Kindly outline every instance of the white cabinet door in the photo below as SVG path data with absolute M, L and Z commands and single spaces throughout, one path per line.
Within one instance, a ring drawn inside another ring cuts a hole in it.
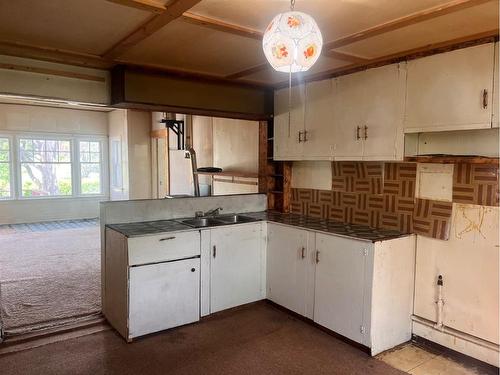
M 310 82 L 306 86 L 305 128 L 303 148 L 303 160 L 331 160 L 332 156 L 332 147 L 334 142 L 333 127 L 333 87 L 331 78 L 326 80 Z
M 210 312 L 215 312 L 247 303 L 253 302 L 262 298 L 261 274 L 262 270 L 261 241 L 261 223 L 251 224 L 211 229 L 211 271 Z
M 133 267 L 129 268 L 129 338 L 136 337 L 197 321 L 200 316 L 200 258 L 194 258 L 185 260 Z
M 291 102 L 289 99 L 289 88 L 282 89 L 275 92 L 274 127 L 274 160 L 301 160 L 303 153 L 303 142 L 299 142 L 299 132 L 304 132 L 305 100 L 305 85 L 301 85 L 293 86 L 291 90 Z
M 484 128 L 491 128 L 494 51 L 494 44 L 490 43 L 414 60 L 408 61 L 407 99 L 405 121 L 405 132 L 421 132 Z M 483 103 L 483 92 L 486 92 L 485 102 Z
M 359 241 L 321 234 L 317 233 L 316 238 L 316 244 L 318 260 L 316 267 L 314 321 L 323 326 L 346 337 L 359 343 L 364 343 L 364 308 L 365 282 L 365 256 L 364 249 L 372 244 Z
M 267 266 L 267 298 L 272 301 L 297 313 L 304 316 L 306 315 L 307 294 L 307 276 L 311 250 L 307 246 L 307 231 L 275 224 L 268 223 Z
M 499 64 L 500 66 L 499 55 L 499 41 L 495 45 L 495 60 L 494 81 L 493 106 L 492 111 L 493 109 L 492 120 L 492 127 L 497 128 L 500 126 L 500 97 L 499 92 L 500 88 L 499 79 L 500 69 Z
M 364 85 L 363 72 L 362 72 L 339 77 L 333 80 L 334 90 L 335 94 L 334 99 L 333 112 L 334 136 L 333 155 L 336 160 L 362 160 L 363 152 L 363 144 L 361 130 L 363 123 L 363 114 L 361 110 L 363 102 Z
M 404 105 L 406 82 L 406 63 L 401 64 L 394 64 L 374 69 L 370 69 L 364 72 L 362 105 L 359 106 L 364 119 L 362 124 L 363 128 L 361 134 L 364 142 L 363 155 L 363 160 L 402 160 L 404 152 L 404 136 L 403 129 Z

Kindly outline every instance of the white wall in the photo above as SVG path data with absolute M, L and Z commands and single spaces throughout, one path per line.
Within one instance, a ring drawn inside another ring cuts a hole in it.
M 111 143 L 116 141 L 120 142 L 121 156 L 121 165 L 119 168 L 122 175 L 121 186 L 110 186 L 110 200 L 129 200 L 129 177 L 128 154 L 128 141 L 127 118 L 127 110 L 117 109 L 108 113 L 108 129 L 109 137 L 110 165 L 110 177 L 114 172 L 115 174 L 114 167 L 111 162 L 112 157 L 111 153 L 112 149 Z
M 332 190 L 332 180 L 331 161 L 301 161 L 299 162 L 293 162 L 292 167 L 292 172 L 291 187 L 296 188 L 314 189 L 323 190 Z
M 152 197 L 151 158 L 151 122 L 152 124 L 151 112 L 145 111 L 127 110 L 128 149 L 129 179 L 129 199 L 149 199 Z
M 0 104 L 0 133 L 7 134 L 16 134 L 20 132 L 31 133 L 41 133 L 45 134 L 56 133 L 107 136 L 108 132 L 107 112 L 68 109 L 12 104 Z M 98 203 L 109 198 L 106 190 L 104 197 L 65 198 L 9 200 L 0 200 L 0 224 L 15 223 L 26 223 L 30 222 L 98 217 L 99 210 Z
M 218 118 L 213 118 L 213 166 L 222 168 L 225 172 L 234 171 L 258 174 L 259 136 L 259 123 L 255 121 L 238 120 Z M 258 185 L 252 185 L 240 184 L 221 182 L 214 182 L 213 191 L 215 195 L 254 193 L 258 193 Z M 238 180 L 244 180 L 257 183 L 258 179 L 248 179 L 238 178 Z
M 41 61 L 31 59 L 0 55 L 0 62 L 8 64 L 81 74 L 103 78 L 104 82 L 45 74 L 4 69 L 0 69 L 0 93 L 31 97 L 40 97 L 73 101 L 78 102 L 106 104 L 110 104 L 110 76 L 108 71 L 73 66 Z

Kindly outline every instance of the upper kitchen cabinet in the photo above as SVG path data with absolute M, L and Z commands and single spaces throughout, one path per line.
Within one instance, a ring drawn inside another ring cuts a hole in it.
M 362 134 L 363 142 L 363 160 L 402 160 L 404 152 L 404 134 L 403 130 L 404 108 L 404 102 L 406 86 L 406 63 L 401 63 L 368 70 L 364 72 L 363 111 Z
M 495 45 L 495 59 L 494 79 L 493 108 L 492 123 L 492 127 L 497 128 L 500 126 L 499 116 L 500 114 L 500 99 L 499 92 L 500 88 L 499 83 L 499 78 L 500 70 L 499 63 L 500 65 L 499 56 L 499 44 L 498 41 Z
M 288 87 L 275 92 L 274 127 L 274 160 L 301 160 L 303 153 L 304 122 L 305 120 L 305 85 L 292 86 L 291 93 Z
M 492 124 L 492 110 L 494 58 L 494 44 L 490 43 L 414 60 L 408 62 L 407 97 L 404 132 L 422 132 L 490 128 Z
M 332 160 L 332 148 L 334 136 L 333 131 L 333 106 L 334 88 L 332 80 L 328 79 L 320 81 L 314 81 L 306 84 L 306 95 L 305 118 L 303 137 L 301 137 L 303 152 L 303 156 L 302 160 Z
M 402 160 L 404 139 L 402 128 L 404 109 L 404 98 L 406 82 L 406 64 L 394 64 L 339 77 L 335 80 L 336 92 L 333 111 L 334 135 L 333 155 L 335 160 Z

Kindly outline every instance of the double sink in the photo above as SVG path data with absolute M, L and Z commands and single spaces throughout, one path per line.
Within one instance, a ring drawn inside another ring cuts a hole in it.
M 216 226 L 225 225 L 245 223 L 252 222 L 260 220 L 255 218 L 241 215 L 235 214 L 233 215 L 226 215 L 205 217 L 201 217 L 189 219 L 182 220 L 178 221 L 183 224 L 187 225 L 193 228 L 200 228 Z

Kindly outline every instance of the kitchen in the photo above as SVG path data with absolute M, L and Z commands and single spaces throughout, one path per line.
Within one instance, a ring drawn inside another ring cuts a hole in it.
M 0 366 L 9 373 L 28 373 L 47 356 L 42 373 L 160 373 L 167 365 L 173 373 L 411 373 L 440 374 L 499 373 L 499 293 L 498 216 L 499 196 L 498 1 L 427 1 L 421 4 L 383 2 L 304 1 L 256 2 L 255 10 L 244 1 L 93 1 L 87 12 L 116 10 L 131 24 L 145 18 L 145 24 L 101 53 L 72 55 L 92 68 L 62 65 L 69 52 L 29 47 L 11 30 L 9 36 L 19 41 L 0 43 L 1 70 L 9 100 L 23 96 L 96 104 L 96 93 L 110 92 L 99 100 L 117 125 L 109 127 L 110 200 L 99 201 L 102 313 L 108 328 L 91 334 L 47 338 L 48 343 L 0 354 Z M 289 17 L 309 15 L 316 20 L 306 36 L 308 43 L 323 44 L 322 52 L 307 49 L 306 60 L 295 54 L 278 58 L 266 46 L 283 32 L 272 17 L 290 11 Z M 166 55 L 159 45 L 177 33 L 181 44 L 200 38 L 208 45 L 183 57 Z M 240 50 L 242 56 L 217 57 L 217 42 Z M 129 154 L 113 160 L 114 139 L 122 139 Z M 123 197 L 123 186 L 113 185 L 113 175 L 127 176 L 130 192 Z M 109 71 L 104 80 L 88 80 L 93 68 Z M 15 14 L 24 6 L 11 4 L 7 9 Z M 83 352 L 88 353 L 88 363 L 77 359 Z M 64 363 L 66 370 L 56 369 L 54 363 Z M 72 71 L 78 78 L 62 77 Z M 113 131 L 126 129 L 126 137 Z

